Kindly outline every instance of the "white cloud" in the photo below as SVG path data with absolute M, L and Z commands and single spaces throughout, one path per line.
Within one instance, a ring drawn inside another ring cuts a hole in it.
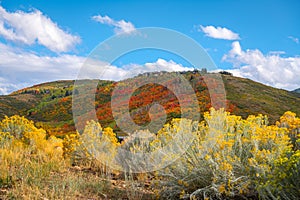
M 171 60 L 167 61 L 161 58 L 160 58 L 156 60 L 158 61 L 146 63 L 142 65 L 136 64 L 131 64 L 123 66 L 121 69 L 123 71 L 122 75 L 124 76 L 119 79 L 120 80 L 121 79 L 133 77 L 143 73 L 150 72 L 154 72 L 165 71 L 169 72 L 176 71 L 186 71 L 193 70 L 193 68 L 191 68 L 185 67 L 180 64 L 176 63 L 175 62 Z
M 124 20 L 117 21 L 107 16 L 96 15 L 98 16 L 93 16 L 92 19 L 103 24 L 106 24 L 114 27 L 114 32 L 119 35 L 120 34 L 131 34 L 135 32 L 137 30 L 131 22 L 127 22 Z
M 287 53 L 284 51 L 270 51 L 269 54 L 272 55 L 282 55 Z
M 292 90 L 300 87 L 300 57 L 283 57 L 278 54 L 269 54 L 265 55 L 257 49 L 253 50 L 248 50 L 244 51 L 241 47 L 239 41 L 232 42 L 232 48 L 229 53 L 223 56 L 222 60 L 232 63 L 235 69 L 231 70 L 227 70 L 237 76 L 249 78 L 256 81 L 278 88 L 284 88 L 282 89 Z
M 173 61 L 172 60 L 168 61 L 165 60 L 160 58 L 156 62 L 152 63 L 145 63 L 144 68 L 142 68 L 146 71 L 165 71 L 169 72 L 174 71 L 184 71 L 193 70 L 193 68 L 191 68 L 185 67 L 180 64 L 176 63 Z
M 4 44 L 0 43 L 0 94 L 7 94 L 15 90 L 20 89 L 24 87 L 33 85 L 34 84 L 62 79 L 75 79 L 77 75 L 78 71 L 82 65 L 85 59 L 84 57 L 80 57 L 73 55 L 66 55 L 66 54 L 58 56 L 39 56 L 33 53 L 13 48 Z
M 44 15 L 39 10 L 35 10 L 31 12 L 26 13 L 22 11 L 11 12 L 7 12 L 4 8 L 0 6 L 0 35 L 6 39 L 16 42 L 21 42 L 27 45 L 31 45 L 37 43 L 46 47 L 52 51 L 57 52 L 66 52 L 73 48 L 76 44 L 80 42 L 80 37 L 72 35 L 66 32 L 59 28 L 57 24 L 55 23 L 49 18 Z
M 226 28 L 220 27 L 208 26 L 204 26 L 200 25 L 199 31 L 203 31 L 204 32 L 206 36 L 217 39 L 232 40 L 238 40 L 240 39 L 239 34 L 235 33 L 232 31 Z
M 297 44 L 299 44 L 299 39 L 295 37 L 291 36 L 287 37 Z
M 26 87 L 26 84 L 18 83 L 10 83 L 9 80 L 6 79 L 2 77 L 0 77 L 0 95 L 5 94 L 7 94 L 20 88 Z
M 191 68 L 185 67 L 180 64 L 178 64 L 171 60 L 169 61 L 159 58 L 157 61 L 140 65 L 141 64 L 134 64 L 134 63 L 122 66 L 123 67 L 119 67 L 112 65 L 99 61 L 95 61 L 91 59 L 88 60 L 85 64 L 85 70 L 82 74 L 80 78 L 87 78 L 91 79 L 98 78 L 106 80 L 116 80 L 114 81 L 122 80 L 124 79 L 133 77 L 143 73 L 149 72 L 168 71 L 166 72 L 179 71 L 186 71 L 193 70 L 193 68 Z M 100 68 L 98 67 L 101 66 Z
M 188 68 L 176 63 L 172 60 L 168 61 L 159 58 L 156 62 L 146 63 L 142 65 L 134 64 L 130 64 L 120 67 L 118 67 L 102 61 L 97 61 L 78 56 L 65 54 L 57 56 L 40 56 L 31 52 L 27 52 L 23 50 L 14 48 L 0 42 L 0 94 L 7 94 L 22 88 L 45 82 L 59 80 L 70 80 L 79 78 L 105 79 L 106 80 L 121 80 L 135 76 L 141 73 L 157 71 L 182 71 L 193 70 L 192 68 Z M 85 70 L 78 78 L 79 69 L 80 71 L 83 65 Z

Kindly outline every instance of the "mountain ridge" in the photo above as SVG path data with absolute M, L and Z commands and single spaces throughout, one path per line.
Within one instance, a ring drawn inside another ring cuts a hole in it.
M 48 130 L 50 134 L 59 135 L 75 131 L 72 112 L 72 94 L 77 91 L 74 88 L 74 80 L 62 80 L 58 81 L 44 83 L 21 89 L 10 94 L 0 96 L 0 119 L 6 115 L 10 116 L 16 114 L 22 115 L 34 121 L 38 127 L 42 127 Z M 224 84 L 227 98 L 227 110 L 237 115 L 241 115 L 244 118 L 251 114 L 257 114 L 259 113 L 268 115 L 270 123 L 275 123 L 284 112 L 290 110 L 300 116 L 300 110 L 299 106 L 300 100 L 299 96 L 294 92 L 278 89 L 258 83 L 249 79 L 241 78 L 225 74 L 221 75 Z M 147 85 L 142 87 L 135 93 L 130 102 L 130 111 L 134 120 L 137 124 L 144 125 L 149 123 L 148 107 L 151 103 L 155 103 L 160 97 L 170 101 L 159 101 L 167 111 L 167 120 L 176 117 L 180 117 L 180 109 L 178 109 L 178 102 L 172 93 L 158 85 Z M 95 107 L 98 119 L 103 128 L 107 126 L 112 127 L 117 133 L 119 130 L 111 113 L 110 97 L 116 84 L 121 82 L 99 80 L 97 88 Z M 209 93 L 205 84 L 201 78 L 200 72 L 186 72 L 182 74 L 193 86 L 199 102 L 201 114 L 209 109 L 210 105 Z
M 291 92 L 299 93 L 300 95 L 300 88 L 298 88 L 294 90 Z

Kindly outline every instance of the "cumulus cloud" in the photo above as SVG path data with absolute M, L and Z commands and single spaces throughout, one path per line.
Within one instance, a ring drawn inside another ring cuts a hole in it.
M 279 54 L 274 54 L 270 53 L 265 56 L 259 49 L 243 51 L 240 44 L 238 41 L 232 42 L 232 48 L 227 54 L 223 56 L 222 60 L 232 63 L 235 69 L 231 70 L 227 70 L 237 76 L 249 78 L 256 81 L 278 88 L 292 90 L 300 87 L 300 57 L 283 57 Z
M 142 65 L 134 64 L 130 64 L 118 67 L 105 62 L 72 55 L 64 54 L 57 56 L 40 56 L 31 52 L 27 52 L 21 49 L 13 48 L 0 42 L 0 94 L 8 94 L 16 90 L 26 87 L 45 82 L 59 80 L 66 80 L 90 78 L 92 79 L 115 80 L 116 81 L 136 76 L 141 73 L 157 71 L 181 71 L 192 70 L 192 68 L 188 68 L 176 63 L 172 60 L 168 61 L 159 58 L 156 62 L 146 63 Z M 80 69 L 81 71 L 79 76 Z
M 186 71 L 193 70 L 193 68 L 185 67 L 171 60 L 167 61 L 161 58 L 154 62 L 150 62 L 143 64 L 137 64 L 133 63 L 129 64 L 119 67 L 103 62 L 90 59 L 86 62 L 84 67 L 85 69 L 80 76 L 80 78 L 84 79 L 86 78 L 93 79 L 97 78 L 107 80 L 113 80 L 117 81 L 136 76 L 143 73 L 150 72 L 154 72 L 165 71 L 169 72 L 176 71 Z
M 11 12 L 7 12 L 4 8 L 0 6 L 0 35 L 6 39 L 15 42 L 19 42 L 23 43 L 27 45 L 31 45 L 37 43 L 44 46 L 54 52 L 66 52 L 73 48 L 76 44 L 80 43 L 80 37 L 72 35 L 64 31 L 55 23 L 41 12 L 39 10 L 35 10 L 27 13 L 22 11 Z
M 75 79 L 77 75 L 78 71 L 86 58 L 73 55 L 69 55 L 65 54 L 57 56 L 40 56 L 35 54 L 31 52 L 27 52 L 21 49 L 13 48 L 5 44 L 0 43 L 0 94 L 7 94 L 15 90 L 35 84 L 44 82 L 57 80 L 64 79 Z
M 240 39 L 239 34 L 235 33 L 232 31 L 226 28 L 222 27 L 216 27 L 209 25 L 211 26 L 204 26 L 200 25 L 200 28 L 197 30 L 204 32 L 206 36 L 217 39 L 232 40 L 238 40 Z
M 131 22 L 127 22 L 124 20 L 117 21 L 107 16 L 96 15 L 98 16 L 93 16 L 92 19 L 96 21 L 101 23 L 102 24 L 106 24 L 114 27 L 114 32 L 119 35 L 120 34 L 131 34 L 135 32 L 137 30 Z
M 143 65 L 132 64 L 124 66 L 124 68 L 126 71 L 130 71 L 131 76 L 136 75 L 147 72 L 164 71 L 170 72 L 175 71 L 184 71 L 193 70 L 193 68 L 191 68 L 185 67 L 171 60 L 167 61 L 161 58 L 159 58 L 156 62 L 148 63 L 146 63 Z
M 5 94 L 7 94 L 20 88 L 26 87 L 26 84 L 22 83 L 12 83 L 8 80 L 2 77 L 0 77 L 0 95 Z

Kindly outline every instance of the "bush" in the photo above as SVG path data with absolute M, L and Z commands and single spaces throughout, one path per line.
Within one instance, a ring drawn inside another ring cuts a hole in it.
M 46 134 L 45 130 L 36 128 L 33 123 L 33 122 L 19 116 L 13 116 L 11 117 L 7 117 L 0 122 L 0 187 L 12 187 L 19 184 L 20 181 L 31 186 L 38 187 L 45 177 L 49 176 L 51 171 L 58 171 L 64 168 L 64 163 L 62 159 L 63 152 L 62 147 L 62 140 L 52 136 L 46 140 Z
M 298 199 L 300 195 L 300 152 L 299 150 L 295 152 L 291 152 L 287 153 L 279 159 L 275 160 L 275 164 L 271 172 L 268 176 L 264 183 L 261 183 L 260 187 L 261 195 L 264 199 L 280 199 L 291 200 Z
M 117 138 L 115 134 L 111 128 L 106 128 L 103 130 L 100 124 L 94 121 L 89 121 L 86 126 L 84 130 L 78 141 L 79 145 L 75 151 L 76 156 L 77 164 L 83 165 L 87 165 L 96 169 L 102 174 L 108 174 L 112 171 L 110 170 L 119 168 L 115 164 L 114 160 L 117 152 L 117 148 L 119 144 Z
M 17 116 L 7 117 L 0 122 L 0 187 L 11 192 L 5 195 L 0 194 L 0 198 L 21 198 L 26 197 L 35 199 L 39 198 L 70 199 L 88 189 L 90 195 L 103 196 L 102 192 L 108 189 L 109 180 L 115 169 L 123 171 L 128 199 L 143 198 L 145 183 L 152 180 L 157 194 L 161 199 L 283 199 L 291 200 L 300 197 L 300 141 L 299 137 L 300 119 L 292 112 L 286 112 L 275 125 L 268 125 L 268 117 L 261 115 L 255 116 L 251 115 L 246 119 L 230 114 L 222 109 L 218 110 L 212 109 L 204 114 L 204 120 L 200 123 L 185 119 L 174 119 L 155 134 L 151 133 L 147 130 L 137 131 L 125 139 L 122 144 L 118 143 L 117 138 L 111 128 L 102 128 L 98 122 L 92 121 L 88 122 L 82 134 L 74 134 L 66 135 L 63 140 L 46 134 L 45 130 L 36 128 L 33 122 L 23 117 Z M 77 165 L 73 170 L 69 163 Z M 83 169 L 88 170 L 89 174 L 85 174 Z M 92 175 L 92 181 L 88 181 Z M 116 177 L 121 178 L 119 173 Z
M 158 193 L 162 199 L 176 199 L 180 198 L 187 199 L 222 199 L 245 198 L 256 198 L 261 195 L 260 186 L 266 179 L 272 171 L 275 160 L 279 159 L 289 148 L 289 140 L 286 129 L 275 126 L 267 126 L 268 121 L 266 116 L 250 116 L 245 120 L 237 116 L 231 115 L 223 110 L 217 110 L 211 109 L 210 113 L 205 113 L 204 117 L 205 121 L 201 122 L 196 132 L 189 131 L 187 134 L 194 136 L 194 140 L 185 153 L 177 160 L 169 166 L 157 172 Z M 187 129 L 192 130 L 189 126 Z
M 287 129 L 289 138 L 291 139 L 291 146 L 288 147 L 282 156 L 274 160 L 274 164 L 271 169 L 266 178 L 260 185 L 259 189 L 262 198 L 267 199 L 282 199 L 291 200 L 299 198 L 300 194 L 300 146 L 299 132 L 300 126 L 300 120 L 295 113 L 288 111 L 281 117 L 279 122 L 277 122 L 277 126 L 282 127 Z

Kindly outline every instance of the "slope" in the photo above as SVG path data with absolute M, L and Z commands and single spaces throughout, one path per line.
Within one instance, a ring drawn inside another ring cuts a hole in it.
M 72 95 L 76 90 L 73 85 L 75 81 L 54 81 L 56 82 L 45 83 L 26 88 L 5 96 L 0 96 L 0 119 L 6 115 L 10 116 L 16 114 L 23 115 L 35 121 L 37 126 L 47 129 L 49 134 L 59 135 L 75 131 L 72 113 Z M 290 110 L 300 116 L 300 110 L 299 106 L 300 100 L 296 93 L 291 92 L 274 88 L 246 79 L 223 74 L 222 76 L 226 91 L 227 99 L 227 110 L 235 114 L 245 117 L 251 114 L 263 113 L 268 115 L 270 123 L 274 123 L 285 111 Z M 166 111 L 168 121 L 173 118 L 181 116 L 180 106 L 177 98 L 172 92 L 158 84 L 148 84 L 141 87 L 134 92 L 130 100 L 129 107 L 130 114 L 136 124 L 142 125 L 146 125 L 150 122 L 149 109 L 153 103 L 160 103 Z M 111 94 L 117 84 L 128 86 L 138 79 L 138 76 L 132 79 L 119 82 L 107 81 L 99 81 L 97 88 L 95 107 L 98 119 L 103 127 L 109 126 L 113 128 L 117 133 L 122 134 L 119 128 L 116 124 L 111 109 Z M 201 113 L 208 110 L 210 106 L 209 92 L 204 81 L 199 73 L 195 72 L 184 72 L 183 75 L 192 85 L 198 99 Z M 128 91 L 124 90 L 124 94 Z

